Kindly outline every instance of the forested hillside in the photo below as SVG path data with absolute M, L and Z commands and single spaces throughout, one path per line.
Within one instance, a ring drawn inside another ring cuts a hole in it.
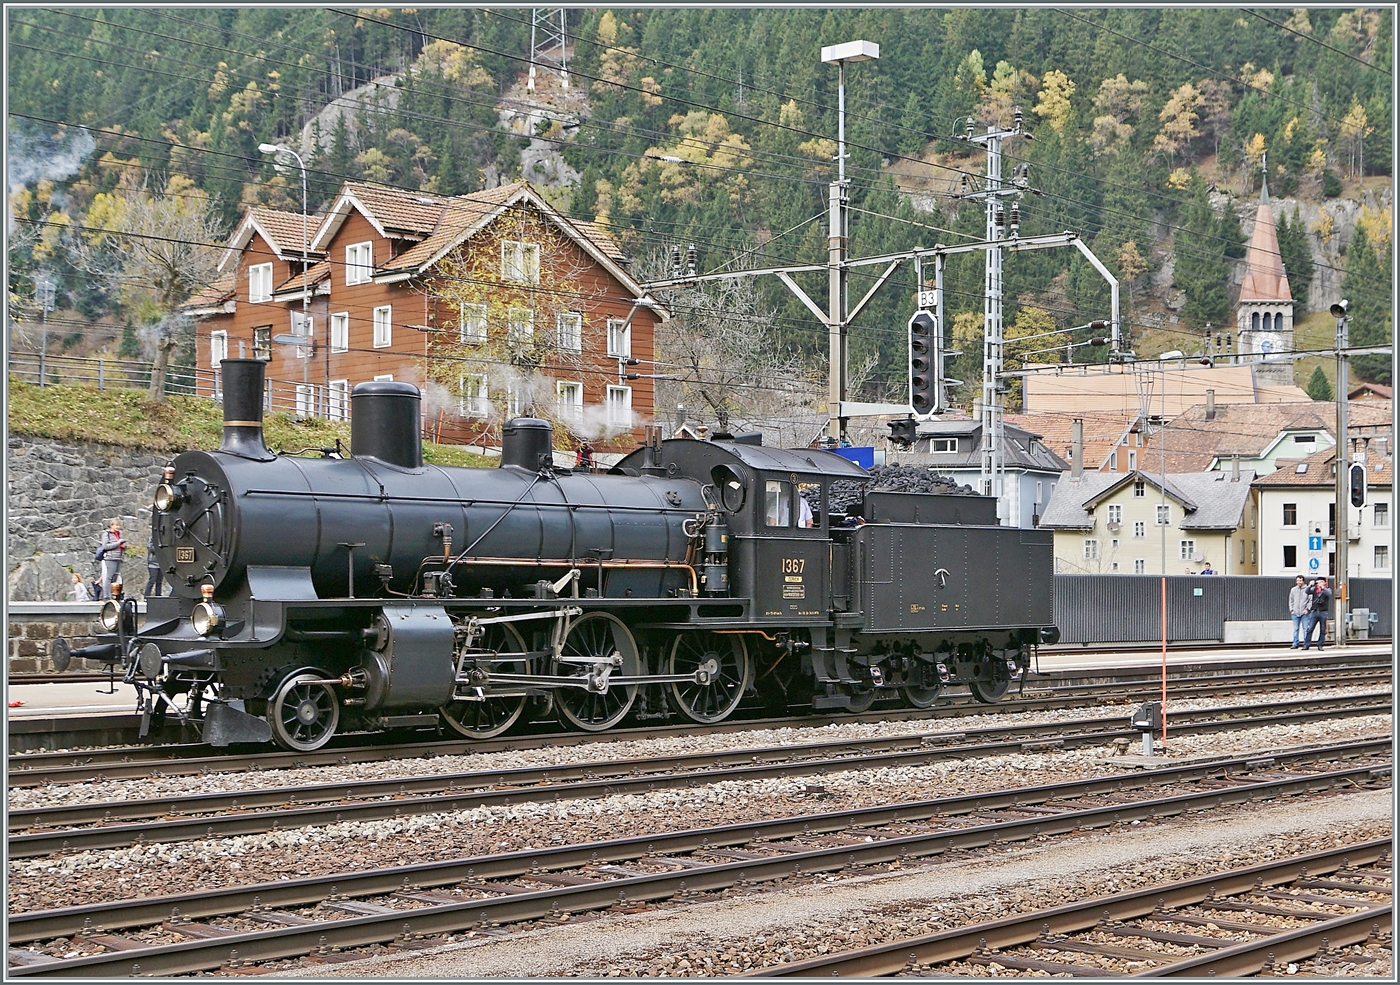
M 9 10 L 11 295 L 32 314 L 36 273 L 60 283 L 57 321 L 78 347 L 94 334 L 88 319 L 124 320 L 129 351 L 162 303 L 84 265 L 82 254 L 122 200 L 142 195 L 198 204 L 224 231 L 252 203 L 300 209 L 299 175 L 276 173 L 260 142 L 298 142 L 316 114 L 379 78 L 394 93 L 308 130 L 313 212 L 346 177 L 451 194 L 519 176 L 539 182 L 568 213 L 609 223 L 643 275 L 667 276 L 671 244 L 696 245 L 700 269 L 826 261 L 825 205 L 836 135 L 836 68 L 819 62 L 820 46 L 864 37 L 881 45 L 881 59 L 847 69 L 853 256 L 982 238 L 982 205 L 956 200 L 964 177 L 980 174 L 984 157 L 953 137 L 968 124 L 1006 123 L 1019 107 L 1034 138 L 1009 141 L 1007 167 L 1029 164 L 1021 234 L 1076 230 L 1124 283 L 1124 314 L 1140 355 L 1197 347 L 1204 324 L 1232 326 L 1238 263 L 1265 167 L 1300 319 L 1342 290 L 1353 299 L 1353 342 L 1391 338 L 1392 15 L 1389 10 L 1147 9 L 570 10 L 569 93 L 542 81 L 531 133 L 502 126 L 503 108 L 520 105 L 530 40 L 529 10 L 89 8 Z M 1107 315 L 1107 288 L 1072 249 L 1015 254 L 1006 264 L 1009 335 L 1064 330 Z M 912 308 L 912 271 L 902 271 L 863 312 L 853 330 L 853 364 L 868 366 L 866 397 L 903 382 L 904 325 Z M 820 371 L 827 343 L 823 327 L 772 278 L 758 280 L 758 310 L 773 310 L 773 338 Z M 980 375 L 981 258 L 973 254 L 949 267 L 964 379 Z M 1360 375 L 1389 382 L 1388 358 L 1359 362 Z M 864 294 L 878 268 L 851 277 L 852 301 Z M 539 164 L 541 146 L 560 160 L 559 168 Z M 810 293 L 823 297 L 822 274 L 811 274 Z M 1327 287 L 1329 297 L 1306 296 L 1310 283 Z

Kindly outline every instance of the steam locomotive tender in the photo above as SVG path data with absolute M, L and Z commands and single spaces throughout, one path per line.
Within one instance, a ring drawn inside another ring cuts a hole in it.
M 1050 533 L 997 526 L 993 500 L 983 497 L 865 491 L 862 527 L 833 526 L 827 504 L 832 482 L 869 482 L 866 471 L 829 451 L 770 449 L 744 441 L 650 440 L 603 475 L 552 467 L 552 428 L 544 421 L 520 417 L 506 423 L 500 468 L 475 470 L 422 464 L 419 391 L 408 383 L 376 382 L 355 386 L 350 454 L 326 448 L 318 458 L 272 454 L 262 441 L 263 362 L 225 359 L 223 440 L 218 451 L 186 451 L 165 468 L 154 499 L 156 557 L 174 588 L 170 597 L 107 602 L 97 643 L 78 650 L 58 640 L 56 662 L 77 654 L 119 664 L 137 691 L 143 731 L 172 713 L 214 745 L 271 740 L 292 750 L 313 751 L 341 731 L 443 724 L 468 737 L 498 736 L 525 714 L 553 711 L 575 728 L 601 732 L 630 714 L 721 722 L 749 695 L 777 708 L 866 709 L 882 694 L 925 708 L 950 683 L 966 683 L 982 701 L 995 701 L 1027 669 L 1036 643 L 1053 640 Z

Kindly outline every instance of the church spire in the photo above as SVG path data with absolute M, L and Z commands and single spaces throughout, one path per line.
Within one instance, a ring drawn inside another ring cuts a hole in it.
M 1270 201 L 1267 184 L 1267 150 L 1262 153 L 1261 173 L 1261 205 L 1268 205 Z
M 1246 270 L 1239 297 L 1240 301 L 1291 301 L 1292 297 L 1282 261 L 1273 214 L 1267 187 L 1267 171 L 1265 154 L 1265 173 L 1256 220 L 1245 258 Z

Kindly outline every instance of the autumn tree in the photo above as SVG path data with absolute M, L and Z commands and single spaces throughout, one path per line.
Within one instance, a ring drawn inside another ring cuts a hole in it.
M 1153 150 L 1164 152 L 1173 162 L 1177 155 L 1185 151 L 1193 139 L 1200 134 L 1197 128 L 1198 112 L 1204 101 L 1200 93 L 1193 84 L 1188 82 L 1174 89 L 1158 115 L 1163 127 L 1154 139 Z
M 172 351 L 192 337 L 193 322 L 177 310 L 194 292 L 213 283 L 217 275 L 217 266 L 225 235 L 216 203 L 181 175 L 174 175 L 157 191 L 135 186 L 134 178 L 126 181 L 115 193 L 97 193 L 85 216 L 84 230 L 70 241 L 74 265 L 110 282 L 126 314 L 140 327 L 137 334 L 145 336 L 154 361 L 148 395 L 152 401 L 163 402 L 166 376 Z

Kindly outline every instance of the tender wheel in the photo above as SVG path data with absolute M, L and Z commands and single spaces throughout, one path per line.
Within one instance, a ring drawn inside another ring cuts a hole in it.
M 340 703 L 331 685 L 320 683 L 327 675 L 317 669 L 303 669 L 290 674 L 277 688 L 269 702 L 267 716 L 276 743 L 290 750 L 305 752 L 313 751 L 326 744 L 335 733 L 339 721 Z
M 710 683 L 674 682 L 669 686 L 677 707 L 685 715 L 698 723 L 716 723 L 725 719 L 735 710 L 752 680 L 753 670 L 743 636 L 739 634 L 721 634 L 707 631 L 677 635 L 670 652 L 667 667 L 668 674 L 691 674 L 701 669 L 708 671 Z
M 573 624 L 562 648 L 561 657 L 609 658 L 615 653 L 621 656 L 621 665 L 610 669 L 613 676 L 636 676 L 641 672 L 638 649 L 632 634 L 618 617 L 606 612 L 591 612 L 582 616 Z M 606 730 L 620 722 L 631 708 L 638 690 L 636 685 L 610 686 L 603 692 L 583 688 L 565 687 L 555 689 L 556 708 L 564 720 L 582 730 L 593 732 Z M 597 665 L 555 660 L 553 670 L 554 675 L 586 677 Z
M 1007 693 L 1011 681 L 1000 661 L 983 661 L 976 666 L 976 678 L 969 682 L 969 688 L 973 697 L 981 703 L 995 703 Z
M 874 703 L 877 691 L 873 688 L 865 688 L 852 685 L 839 685 L 841 693 L 847 695 L 849 699 L 848 711 L 852 713 L 861 713 L 867 711 Z
M 489 697 L 481 701 L 451 701 L 440 708 L 441 717 L 454 730 L 467 738 L 486 739 L 502 734 L 519 720 L 529 698 L 524 694 L 512 697 Z M 527 649 L 520 633 L 511 624 L 493 624 L 488 626 L 476 648 L 493 653 L 523 653 Z M 488 671 L 493 669 L 503 673 L 523 674 L 528 672 L 528 665 L 525 660 L 487 664 Z M 472 668 L 469 661 L 465 668 L 470 673 Z
M 899 688 L 900 694 L 909 706 L 918 709 L 927 709 L 934 705 L 942 687 L 935 667 L 919 661 L 914 663 L 910 676 L 910 680 Z

